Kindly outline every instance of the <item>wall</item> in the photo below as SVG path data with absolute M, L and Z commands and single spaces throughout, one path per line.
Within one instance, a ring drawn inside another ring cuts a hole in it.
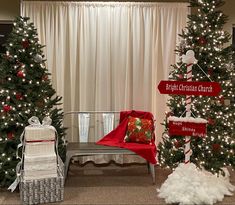
M 10 21 L 15 19 L 15 17 L 20 15 L 20 0 L 1 0 L 0 13 L 0 21 Z
M 1 0 L 0 13 L 0 20 L 11 20 L 15 18 L 15 16 L 21 15 L 20 14 L 20 0 L 10 0 L 12 2 L 10 4 L 8 0 Z M 227 15 L 229 16 L 229 22 L 225 25 L 225 29 L 228 31 L 231 31 L 232 24 L 235 24 L 235 11 L 234 13 L 235 7 L 235 1 L 233 0 L 225 0 L 226 2 L 226 3 L 222 8 L 223 12 Z M 143 1 L 147 1 L 164 2 L 188 2 L 188 0 L 141 0 Z M 46 0 L 42 0 L 40 1 L 44 1 Z M 63 1 L 67 1 L 69 0 L 65 0 Z M 71 0 L 69 1 L 73 1 L 75 0 Z M 104 0 L 102 1 L 106 1 L 108 0 Z
M 1 0 L 0 13 L 0 21 L 6 21 L 13 20 L 15 17 L 20 15 L 20 1 L 22 0 L 10 0 L 12 2 L 10 4 L 8 0 Z M 224 30 L 228 31 L 231 35 L 232 33 L 232 25 L 235 24 L 235 1 L 233 0 L 225 0 L 225 5 L 221 8 L 224 13 L 229 16 L 229 20 L 227 23 L 224 27 Z M 143 1 L 147 1 L 164 2 L 188 2 L 188 0 L 141 0 Z M 109 1 L 107 0 L 102 0 L 105 1 Z M 42 0 L 40 1 L 44 1 L 46 0 Z M 68 1 L 68 0 L 64 0 L 64 1 Z M 127 1 L 129 0 L 125 0 L 123 1 Z M 74 1 L 72 0 L 70 0 L 70 1 Z
M 15 17 L 20 15 L 20 0 L 1 0 L 0 5 L 0 21 L 10 21 L 15 19 Z
M 222 7 L 221 8 L 221 9 L 226 16 L 227 14 L 228 18 L 229 18 L 227 23 L 225 24 L 224 29 L 225 30 L 229 32 L 231 35 L 232 33 L 232 25 L 235 25 L 235 1 L 233 0 L 226 0 L 226 2 L 224 6 Z

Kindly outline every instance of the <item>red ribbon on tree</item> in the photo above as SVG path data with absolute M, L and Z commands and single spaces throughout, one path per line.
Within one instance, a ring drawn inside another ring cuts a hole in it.
M 7 138 L 10 140 L 14 139 L 14 134 L 12 132 L 8 132 L 10 133 L 7 133 Z
M 216 143 L 214 144 L 212 144 L 212 151 L 217 152 L 219 152 L 221 148 L 220 144 Z
M 210 125 L 214 125 L 215 124 L 215 120 L 214 120 L 210 118 L 208 120 L 208 124 Z
M 213 68 L 208 68 L 208 71 L 207 72 L 210 77 L 213 73 Z
M 207 41 L 205 37 L 200 37 L 198 41 L 200 45 L 206 45 L 207 43 Z
M 23 97 L 21 93 L 16 93 L 16 99 L 18 100 L 22 100 Z
M 26 40 L 23 40 L 22 43 L 21 43 L 23 48 L 25 49 L 29 47 L 29 42 L 26 38 Z

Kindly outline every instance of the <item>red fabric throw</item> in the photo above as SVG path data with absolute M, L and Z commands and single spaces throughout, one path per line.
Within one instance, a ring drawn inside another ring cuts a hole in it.
M 149 162 L 153 164 L 156 164 L 156 152 L 155 137 L 153 138 L 151 143 L 149 144 L 144 144 L 129 142 L 124 142 L 124 138 L 126 134 L 128 119 L 129 116 L 134 117 L 136 117 L 144 119 L 148 119 L 153 121 L 153 116 L 150 112 L 138 111 L 133 110 L 131 111 L 124 111 L 120 112 L 120 118 L 119 125 L 112 131 L 101 139 L 96 144 L 109 146 L 113 146 L 128 149 L 134 152 L 145 159 Z

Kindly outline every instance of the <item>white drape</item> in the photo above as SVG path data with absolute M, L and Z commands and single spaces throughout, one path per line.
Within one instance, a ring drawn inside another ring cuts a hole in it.
M 164 118 L 166 107 L 166 96 L 160 95 L 157 89 L 157 85 L 161 79 L 167 79 L 170 65 L 174 63 L 176 58 L 174 51 L 179 38 L 178 35 L 186 25 L 187 15 L 189 11 L 187 3 L 167 3 L 105 2 L 46 2 L 28 1 L 22 3 L 22 15 L 30 17 L 38 31 L 40 43 L 46 46 L 44 51 L 47 61 L 47 66 L 52 75 L 52 82 L 54 87 L 59 95 L 63 96 L 63 107 L 64 111 L 76 110 L 80 111 L 93 110 L 115 111 L 132 109 L 149 111 L 153 113 L 157 121 L 157 137 L 161 136 L 163 128 L 160 124 Z M 71 137 L 69 141 L 76 141 L 76 137 Z M 96 141 L 96 138 L 92 138 L 91 141 Z

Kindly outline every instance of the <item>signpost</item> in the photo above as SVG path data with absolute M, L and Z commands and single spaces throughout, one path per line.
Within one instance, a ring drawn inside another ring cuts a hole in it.
M 195 136 L 204 137 L 206 134 L 206 120 L 199 122 L 198 123 L 196 118 L 195 121 L 192 121 L 191 114 L 191 95 L 198 96 L 218 96 L 221 90 L 220 84 L 216 82 L 192 82 L 192 66 L 197 63 L 195 56 L 194 51 L 188 50 L 185 55 L 182 56 L 182 62 L 186 64 L 187 68 L 187 82 L 181 81 L 161 81 L 158 86 L 158 88 L 161 94 L 184 95 L 186 95 L 186 118 L 182 119 L 182 118 L 173 117 L 175 120 L 169 120 L 169 135 L 178 135 L 185 136 L 185 147 L 184 151 L 185 157 L 185 164 L 190 163 L 190 158 L 192 151 L 190 147 L 191 136 Z

